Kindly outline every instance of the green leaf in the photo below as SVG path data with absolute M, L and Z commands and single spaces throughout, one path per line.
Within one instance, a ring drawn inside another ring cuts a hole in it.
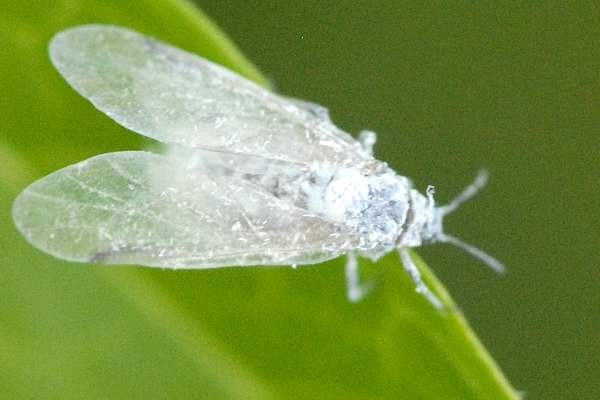
M 175 0 L 132 1 L 68 1 L 14 2 L 0 14 L 0 36 L 4 51 L 0 67 L 2 95 L 0 129 L 0 237 L 2 264 L 0 344 L 0 386 L 7 398 L 233 398 L 456 399 L 513 399 L 518 398 L 444 290 L 422 262 L 418 261 L 427 281 L 448 306 L 448 312 L 437 312 L 418 294 L 392 255 L 375 265 L 365 262 L 365 275 L 377 283 L 374 292 L 356 306 L 346 302 L 342 260 L 296 270 L 288 268 L 246 268 L 200 271 L 173 271 L 71 264 L 52 259 L 29 246 L 15 231 L 9 209 L 15 194 L 36 178 L 55 169 L 101 152 L 149 146 L 141 137 L 123 129 L 95 109 L 66 85 L 48 62 L 46 46 L 51 35 L 69 26 L 93 22 L 123 25 L 154 36 L 217 61 L 263 84 L 267 82 L 210 20 L 187 2 Z

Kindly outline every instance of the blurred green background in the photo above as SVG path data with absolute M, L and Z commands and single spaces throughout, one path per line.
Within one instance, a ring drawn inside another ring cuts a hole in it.
M 422 188 L 435 183 L 439 202 L 446 202 L 484 166 L 491 171 L 491 182 L 482 194 L 447 220 L 446 230 L 494 254 L 507 265 L 508 273 L 500 278 L 456 249 L 442 245 L 419 249 L 419 253 L 437 273 L 513 386 L 535 399 L 600 399 L 600 228 L 598 219 L 600 155 L 600 9 L 595 2 L 539 2 L 466 5 L 443 2 L 263 2 L 197 1 L 201 8 L 214 19 L 281 93 L 329 106 L 334 120 L 351 133 L 367 128 L 379 132 L 376 155 Z M 110 22 L 132 27 L 211 57 L 255 77 L 252 67 L 241 62 L 236 52 L 201 40 L 207 28 L 177 1 L 9 1 L 0 7 L 0 90 L 0 235 L 1 250 L 0 300 L 0 398 L 268 398 L 477 398 L 475 389 L 466 392 L 445 369 L 452 361 L 438 359 L 444 353 L 419 339 L 439 323 L 417 296 L 404 299 L 411 288 L 392 258 L 385 260 L 385 271 L 367 270 L 380 284 L 370 298 L 355 307 L 345 303 L 341 261 L 304 269 L 238 269 L 195 272 L 76 265 L 59 262 L 31 248 L 15 231 L 8 210 L 15 195 L 36 177 L 99 152 L 148 146 L 140 137 L 121 129 L 72 92 L 49 65 L 45 49 L 51 33 L 81 22 Z

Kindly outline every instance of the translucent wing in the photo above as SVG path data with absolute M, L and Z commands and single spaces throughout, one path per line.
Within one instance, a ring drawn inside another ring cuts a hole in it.
M 120 152 L 100 155 L 58 171 L 34 183 L 19 195 L 14 205 L 13 214 L 17 227 L 32 244 L 56 257 L 79 262 L 95 262 L 172 267 L 199 268 L 237 265 L 315 263 L 335 257 L 353 247 L 351 236 L 344 228 L 301 209 L 287 204 L 246 181 L 232 177 L 210 176 L 197 168 L 182 167 L 181 161 L 146 152 Z
M 277 96 L 242 77 L 209 61 L 129 30 L 112 26 L 88 25 L 67 30 L 56 35 L 50 45 L 51 59 L 58 70 L 71 85 L 99 109 L 125 127 L 162 142 L 215 151 L 250 155 L 302 164 L 324 161 L 337 165 L 354 165 L 368 157 L 353 138 L 333 125 L 323 108 L 314 105 Z

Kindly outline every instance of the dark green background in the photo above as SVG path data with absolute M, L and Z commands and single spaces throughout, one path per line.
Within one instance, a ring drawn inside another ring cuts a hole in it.
M 340 1 L 263 2 L 199 1 L 203 9 L 212 16 L 273 82 L 280 92 L 318 102 L 329 107 L 336 122 L 353 133 L 367 127 L 379 133 L 376 156 L 389 162 L 399 173 L 412 177 L 421 188 L 435 183 L 440 201 L 449 200 L 483 165 L 491 171 L 490 184 L 480 196 L 447 220 L 447 230 L 489 251 L 508 265 L 508 275 L 498 278 L 470 258 L 447 245 L 419 250 L 452 293 L 512 383 L 533 399 L 600 399 L 600 187 L 600 8 L 596 2 L 500 2 L 466 6 L 463 2 L 378 1 L 368 2 Z
M 499 278 L 466 255 L 446 245 L 418 250 L 444 282 L 514 386 L 525 391 L 530 399 L 595 399 L 600 397 L 600 232 L 598 218 L 600 154 L 600 11 L 593 2 L 459 5 L 442 2 L 265 2 L 197 1 L 271 80 L 277 91 L 326 105 L 339 125 L 353 133 L 368 127 L 380 134 L 375 153 L 422 188 L 435 183 L 439 201 L 446 202 L 484 166 L 492 172 L 490 184 L 480 196 L 448 219 L 447 230 L 486 250 L 506 263 L 509 273 Z M 32 249 L 13 230 L 8 212 L 2 212 L 1 286 L 0 368 L 1 398 L 8 392 L 38 399 L 45 390 L 56 398 L 77 397 L 79 393 L 157 398 L 156 386 L 164 390 L 162 396 L 192 398 L 200 389 L 215 396 L 244 392 L 244 383 L 268 379 L 299 391 L 312 384 L 301 379 L 312 377 L 316 387 L 359 398 L 366 382 L 375 382 L 380 393 L 399 389 L 377 377 L 379 370 L 365 372 L 352 367 L 375 365 L 410 370 L 413 365 L 378 359 L 376 350 L 364 348 L 364 338 L 377 337 L 379 325 L 365 326 L 365 322 L 386 322 L 393 311 L 394 291 L 408 287 L 399 272 L 379 275 L 388 279 L 365 304 L 350 308 L 342 297 L 341 263 L 296 271 L 263 269 L 168 273 L 159 271 L 72 265 L 58 262 Z M 62 28 L 72 14 L 87 22 L 97 21 L 96 15 L 71 1 L 35 2 L 12 1 L 0 11 L 1 43 L 9 43 L 7 54 L 0 56 L 2 72 L 11 78 L 0 83 L 0 128 L 9 132 L 0 148 L 1 205 L 9 205 L 15 192 L 40 174 L 103 151 L 135 148 L 143 142 L 98 113 L 59 80 L 44 54 L 49 32 Z M 151 9 L 148 25 L 172 27 L 171 14 L 161 18 L 160 2 L 147 0 L 103 10 L 103 18 L 129 26 L 140 22 L 127 13 L 142 4 Z M 44 96 L 57 93 L 69 101 L 68 108 L 82 119 L 60 113 L 39 118 L 28 109 L 14 111 L 14 104 L 29 104 L 47 113 L 65 108 L 64 104 L 44 104 Z M 233 374 L 246 374 L 238 387 L 229 387 L 230 354 L 241 356 Z M 163 39 L 185 43 L 188 25 L 181 23 L 182 32 L 165 27 Z M 396 344 L 384 334 L 373 346 L 381 353 Z M 345 381 L 331 382 L 331 375 L 317 375 L 338 365 Z M 217 365 L 198 369 L 197 360 L 216 360 Z M 264 334 L 259 340 L 246 339 L 240 329 L 248 329 L 248 335 Z M 444 363 L 430 363 L 434 378 Z M 401 330 L 393 320 L 386 334 Z M 10 148 L 26 159 L 11 158 Z M 319 366 L 303 362 L 323 358 Z M 428 349 L 420 349 L 413 356 L 421 358 Z M 218 337 L 218 343 L 204 342 L 204 338 Z M 23 165 L 34 165 L 33 171 L 18 169 Z M 343 325 L 356 316 L 356 325 Z M 332 354 L 320 354 L 329 345 Z M 32 77 L 30 70 L 44 71 Z

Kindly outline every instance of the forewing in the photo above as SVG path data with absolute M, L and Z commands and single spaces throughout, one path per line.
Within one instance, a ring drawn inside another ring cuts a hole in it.
M 368 157 L 353 138 L 333 125 L 322 108 L 277 96 L 242 77 L 207 60 L 129 30 L 112 26 L 88 25 L 67 30 L 56 35 L 50 45 L 51 59 L 58 70 L 71 85 L 98 108 L 125 127 L 162 142 L 216 151 L 249 155 L 303 164 L 325 161 L 335 165 L 354 165 Z
M 341 227 L 289 205 L 243 181 L 238 181 L 225 177 L 212 177 L 197 169 L 182 168 L 179 163 L 169 158 L 146 152 L 120 152 L 100 155 L 58 171 L 34 183 L 19 195 L 14 205 L 13 214 L 17 227 L 33 245 L 59 258 L 82 262 L 95 262 L 190 268 L 201 268 L 239 265 L 313 263 L 336 257 L 351 247 L 348 234 Z

